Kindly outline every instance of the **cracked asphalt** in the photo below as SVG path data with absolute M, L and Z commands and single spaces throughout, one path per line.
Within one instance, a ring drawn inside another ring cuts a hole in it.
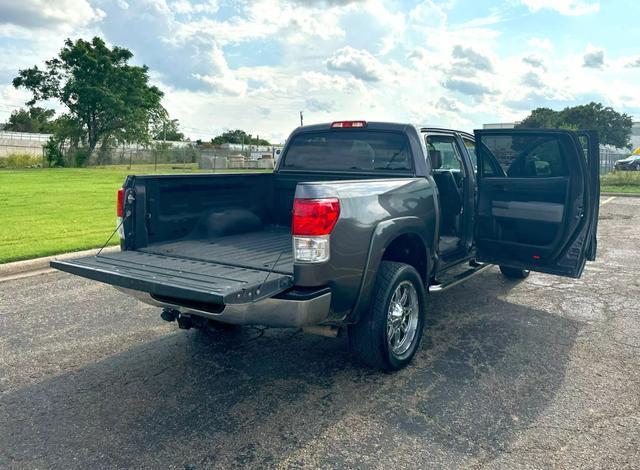
M 601 207 L 598 262 L 589 264 L 580 281 L 534 273 L 523 283 L 506 282 L 495 267 L 450 290 L 430 297 L 424 343 L 411 367 L 391 375 L 368 370 L 351 361 L 345 340 L 310 336 L 295 330 L 182 331 L 160 320 L 158 310 L 139 303 L 109 287 L 58 272 L 0 283 L 0 468 L 209 468 L 214 467 L 447 468 L 640 468 L 640 199 L 617 197 Z

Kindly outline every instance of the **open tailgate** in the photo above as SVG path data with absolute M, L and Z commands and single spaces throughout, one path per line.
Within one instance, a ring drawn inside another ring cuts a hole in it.
M 293 286 L 293 275 L 239 266 L 136 251 L 123 251 L 112 253 L 61 261 L 52 261 L 50 266 L 60 270 L 115 286 L 146 292 L 161 298 L 171 298 L 215 304 L 234 304 L 251 302 L 273 296 Z

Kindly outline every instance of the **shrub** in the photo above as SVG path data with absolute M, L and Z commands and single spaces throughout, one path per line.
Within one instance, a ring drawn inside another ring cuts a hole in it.
M 71 155 L 71 159 L 73 163 L 76 167 L 81 167 L 85 165 L 90 156 L 90 153 L 88 148 L 81 147 L 81 148 L 74 149 Z
M 4 157 L 0 157 L 0 168 L 25 168 L 37 166 L 42 166 L 42 158 L 29 154 L 13 153 L 15 154 L 9 154 Z
M 47 142 L 44 147 L 45 151 L 45 156 L 50 166 L 58 166 L 62 167 L 65 166 L 64 153 L 63 155 L 61 141 L 54 136 L 51 136 Z
M 600 177 L 601 185 L 612 186 L 640 186 L 640 172 L 628 171 L 617 171 Z

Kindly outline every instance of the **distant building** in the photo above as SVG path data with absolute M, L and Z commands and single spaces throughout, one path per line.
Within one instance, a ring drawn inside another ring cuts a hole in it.
M 515 121 L 517 122 L 505 123 L 491 123 L 483 124 L 483 129 L 511 129 L 515 127 L 518 123 L 519 125 L 520 121 Z
M 240 154 L 241 153 L 248 155 L 250 160 L 259 160 L 268 156 L 269 157 L 277 160 L 282 149 L 282 146 L 266 145 L 257 145 L 226 143 L 215 147 L 224 150 Z
M 631 144 L 634 150 L 635 149 L 640 148 L 640 121 L 637 121 L 632 124 L 631 137 Z

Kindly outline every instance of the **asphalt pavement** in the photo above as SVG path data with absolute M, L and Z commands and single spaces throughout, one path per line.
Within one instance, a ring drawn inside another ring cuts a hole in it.
M 105 285 L 57 272 L 0 282 L 0 468 L 232 468 L 236 467 L 413 468 L 640 468 L 640 199 L 615 197 L 601 206 L 598 261 L 589 265 L 580 281 L 533 273 L 524 283 L 506 282 L 495 267 L 444 293 L 429 296 L 428 321 L 422 347 L 411 367 L 394 374 L 379 373 L 360 366 L 349 356 L 346 340 L 307 335 L 295 330 L 245 328 L 229 331 L 182 331 L 160 320 L 158 309 L 146 306 Z

